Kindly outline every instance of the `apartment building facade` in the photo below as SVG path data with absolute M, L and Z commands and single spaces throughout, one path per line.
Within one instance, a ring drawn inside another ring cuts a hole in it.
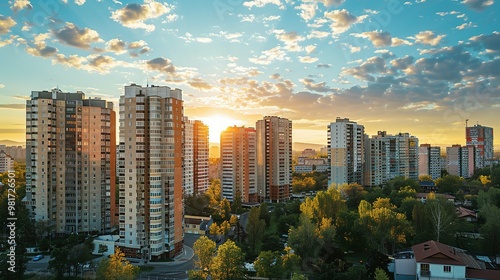
M 328 149 L 327 153 L 330 166 L 330 170 L 328 182 L 329 186 L 333 185 L 337 187 L 343 184 L 356 183 L 363 184 L 363 166 L 365 161 L 364 152 L 364 126 L 351 121 L 347 118 L 337 118 L 335 122 L 330 123 L 328 126 L 328 131 L 327 135 L 328 141 L 327 145 Z
M 221 178 L 222 196 L 231 202 L 235 201 L 236 196 L 240 196 L 242 202 L 258 202 L 257 191 L 257 174 L 256 157 L 257 153 L 256 146 L 256 131 L 254 128 L 240 127 L 233 126 L 228 128 L 221 133 L 221 153 L 220 157 L 221 161 Z
M 124 94 L 120 98 L 120 132 L 119 145 L 120 155 L 118 171 L 119 179 L 119 233 L 120 237 L 118 245 L 127 256 L 149 260 L 167 257 L 172 257 L 181 252 L 183 245 L 183 112 L 182 90 L 164 86 L 156 86 L 144 87 L 134 84 L 125 87 Z
M 32 91 L 30 99 L 26 103 L 26 196 L 23 202 L 31 211 L 33 218 L 37 221 L 44 221 L 53 227 L 54 232 L 67 234 L 84 232 L 89 233 L 93 232 L 108 233 L 113 229 L 112 218 L 115 214 L 116 127 L 116 118 L 112 103 L 99 99 L 85 98 L 84 92 L 66 93 L 58 89 L 48 91 Z
M 267 116 L 256 122 L 257 152 L 257 194 L 260 201 L 265 201 L 278 202 L 290 199 L 291 195 L 292 181 L 292 121 L 275 116 Z

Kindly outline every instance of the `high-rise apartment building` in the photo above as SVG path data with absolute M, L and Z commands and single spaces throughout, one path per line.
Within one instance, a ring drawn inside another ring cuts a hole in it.
M 105 100 L 86 98 L 84 92 L 65 93 L 57 88 L 50 91 L 33 91 L 26 105 L 26 195 L 24 202 L 32 212 L 34 220 L 45 221 L 51 224 L 57 233 L 97 232 L 108 233 L 112 230 L 112 218 L 115 212 L 116 118 L 112 103 Z
M 473 175 L 475 167 L 476 152 L 476 148 L 472 145 L 466 146 L 462 146 L 457 144 L 446 148 L 446 169 L 448 174 L 462 177 L 469 178 Z
M 14 159 L 8 154 L 5 151 L 1 150 L 0 151 L 0 173 L 2 173 L 10 171 L 14 171 Z
M 364 139 L 364 126 L 356 123 L 347 119 L 337 118 L 335 122 L 330 123 L 328 126 L 328 160 L 330 164 L 329 185 L 339 186 L 346 183 L 354 183 L 363 184 L 363 165 L 365 160 L 364 155 L 364 149 L 363 145 Z
M 184 180 L 183 187 L 185 195 L 191 195 L 205 192 L 209 186 L 209 128 L 202 121 L 196 120 L 189 120 L 188 117 L 184 117 L 184 144 L 183 148 L 184 152 Z
M 193 129 L 194 125 L 193 121 L 189 120 L 185 115 L 183 118 L 183 128 L 184 132 L 183 137 L 183 193 L 186 197 L 194 194 L 194 141 Z
M 466 146 L 474 146 L 476 154 L 475 157 L 475 168 L 482 168 L 489 165 L 494 156 L 493 135 L 493 128 L 479 125 L 475 125 L 472 127 L 466 127 Z
M 209 127 L 200 120 L 195 120 L 193 126 L 193 133 L 194 165 L 194 193 L 198 194 L 201 193 L 205 193 L 208 188 L 210 184 L 209 177 Z
M 389 180 L 389 164 L 390 166 L 389 157 L 389 139 L 382 137 L 378 136 L 374 136 L 370 139 L 365 133 L 364 138 L 365 138 L 364 143 L 365 149 L 364 154 L 365 154 L 364 177 L 364 185 L 373 187 L 377 186 L 381 186 Z
M 292 123 L 289 119 L 273 116 L 267 116 L 262 120 L 256 122 L 257 142 L 257 193 L 259 197 L 259 201 L 264 201 L 278 202 L 290 199 L 292 182 Z
M 429 145 L 431 144 L 421 144 L 418 151 L 419 159 L 419 176 L 425 175 L 429 175 L 433 180 L 435 180 L 441 177 L 441 154 L 440 156 L 441 151 L 440 147 L 434 146 Z
M 183 148 L 183 110 L 182 91 L 164 86 L 143 87 L 135 84 L 125 87 L 124 95 L 120 99 L 120 155 L 118 171 L 119 177 L 119 246 L 127 256 L 145 259 L 156 259 L 164 257 L 172 257 L 182 251 L 183 243 Z
M 399 133 L 395 135 L 390 135 L 385 132 L 387 131 L 378 131 L 378 137 L 382 137 L 389 140 L 389 159 L 388 178 L 389 180 L 399 176 L 416 180 L 418 180 L 419 175 L 418 171 L 419 167 L 418 144 L 418 138 L 407 133 Z
M 221 153 L 220 157 L 222 166 L 222 175 L 221 180 L 222 196 L 233 202 L 238 194 L 243 202 L 258 202 L 257 189 L 256 142 L 256 132 L 255 128 L 235 127 L 229 127 L 221 133 L 221 138 L 220 142 L 221 148 Z

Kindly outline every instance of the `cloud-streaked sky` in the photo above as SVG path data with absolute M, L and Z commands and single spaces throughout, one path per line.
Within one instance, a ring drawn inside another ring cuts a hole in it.
M 498 0 L 388 0 L 384 1 L 338 0 L 207 0 L 173 1 L 138 0 L 132 1 L 100 0 L 11 0 L 0 5 L 0 138 L 23 141 L 25 112 L 22 105 L 32 90 L 48 90 L 57 86 L 65 92 L 84 91 L 88 96 L 106 98 L 116 103 L 124 88 L 129 83 L 163 85 L 183 89 L 185 113 L 190 119 L 215 120 L 218 125 L 255 125 L 255 121 L 266 115 L 276 115 L 293 120 L 294 141 L 326 144 L 326 125 L 337 117 L 348 118 L 364 125 L 368 135 L 384 129 L 389 133 L 408 132 L 420 138 L 420 142 L 438 145 L 465 144 L 465 121 L 469 118 L 469 125 L 479 123 L 500 132 L 500 8 Z M 495 146 L 500 147 L 500 137 L 496 137 Z M 219 137 L 212 130 L 211 141 Z

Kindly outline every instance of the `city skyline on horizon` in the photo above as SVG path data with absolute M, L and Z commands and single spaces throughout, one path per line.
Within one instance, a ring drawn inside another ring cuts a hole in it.
M 378 130 L 393 134 L 405 131 L 419 138 L 419 142 L 443 147 L 465 143 L 465 124 L 472 126 L 477 123 L 499 130 L 497 117 L 500 111 L 500 33 L 497 29 L 499 4 L 493 1 L 401 1 L 395 0 L 365 3 L 357 0 L 343 1 L 316 0 L 298 1 L 281 0 L 199 1 L 188 4 L 182 2 L 146 0 L 104 2 L 79 0 L 55 1 L 49 5 L 27 1 L 13 0 L 0 7 L 0 58 L 10 67 L 0 79 L 0 140 L 9 139 L 20 142 L 25 140 L 25 102 L 31 91 L 46 90 L 56 87 L 65 92 L 83 91 L 87 97 L 99 97 L 113 102 L 117 113 L 119 100 L 125 86 L 132 83 L 167 86 L 183 90 L 185 115 L 208 124 L 211 132 L 210 142 L 218 144 L 221 131 L 232 125 L 255 127 L 255 122 L 265 116 L 277 116 L 293 120 L 293 142 L 327 145 L 326 127 L 338 117 L 346 118 L 364 125 L 367 135 L 376 135 Z M 500 150 L 500 137 L 493 142 L 496 150 Z

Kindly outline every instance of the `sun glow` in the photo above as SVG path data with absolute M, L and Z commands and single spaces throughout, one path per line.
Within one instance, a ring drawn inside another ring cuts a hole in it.
M 203 122 L 209 126 L 209 141 L 213 143 L 219 143 L 220 141 L 220 136 L 221 132 L 227 129 L 228 127 L 236 125 L 238 126 L 242 125 L 242 121 L 235 120 L 229 117 L 221 115 L 216 115 L 212 116 L 203 118 L 200 118 Z

